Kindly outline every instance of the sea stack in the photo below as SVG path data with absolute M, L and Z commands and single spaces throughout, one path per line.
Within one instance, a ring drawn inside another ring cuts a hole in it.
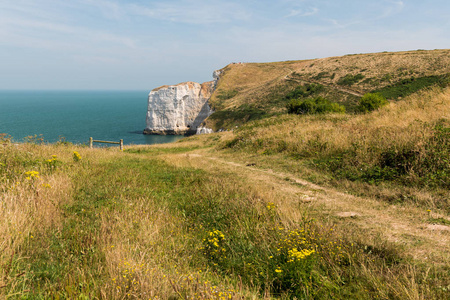
M 205 133 L 211 131 L 201 127 L 202 123 L 207 117 L 213 113 L 208 103 L 208 101 L 215 89 L 216 83 L 218 79 L 218 73 L 214 72 L 214 81 L 206 82 L 201 84 L 194 82 L 186 82 L 175 85 L 157 87 L 149 93 L 148 102 L 148 109 L 144 134 L 158 134 L 162 135 L 173 134 L 179 135 L 188 134 L 196 134 L 198 129 L 199 133 Z

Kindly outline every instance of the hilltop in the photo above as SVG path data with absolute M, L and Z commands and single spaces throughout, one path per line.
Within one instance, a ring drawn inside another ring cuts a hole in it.
M 423 50 L 388 53 L 358 54 L 309 60 L 266 63 L 233 63 L 221 69 L 221 73 L 217 88 L 210 100 L 210 104 L 216 113 L 206 120 L 207 126 L 215 130 L 232 128 L 248 121 L 286 113 L 286 95 L 300 85 L 319 84 L 323 86 L 320 92 L 316 94 L 345 106 L 348 112 L 353 112 L 359 98 L 366 93 L 373 92 L 382 92 L 388 99 L 395 100 L 424 88 L 437 84 L 446 84 L 450 70 L 450 49 L 427 51 Z

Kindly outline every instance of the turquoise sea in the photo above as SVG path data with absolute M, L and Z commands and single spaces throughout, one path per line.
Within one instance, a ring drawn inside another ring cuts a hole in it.
M 0 133 L 5 133 L 11 136 L 15 142 L 22 142 L 26 136 L 42 135 L 46 142 L 53 143 L 63 139 L 68 142 L 79 144 L 88 144 L 89 137 L 99 140 L 116 141 L 123 139 L 125 144 L 150 144 L 174 142 L 183 136 L 167 136 L 145 135 L 141 134 L 146 124 L 147 98 L 149 91 L 0 91 Z

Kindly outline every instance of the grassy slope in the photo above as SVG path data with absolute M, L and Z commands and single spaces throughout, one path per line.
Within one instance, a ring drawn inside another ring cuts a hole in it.
M 438 76 L 450 73 L 450 50 L 421 51 L 413 51 L 389 53 L 360 54 L 301 61 L 291 61 L 271 63 L 258 63 L 230 64 L 224 68 L 216 90 L 210 101 L 216 112 L 206 121 L 208 126 L 215 129 L 231 129 L 250 120 L 255 120 L 286 112 L 286 101 L 282 99 L 286 94 L 300 84 L 309 83 L 322 83 L 326 88 L 322 95 L 333 101 L 343 103 L 350 111 L 358 99 L 358 95 L 383 88 L 412 77 L 419 78 L 429 76 Z M 349 75 L 361 75 L 364 77 L 351 85 L 339 85 L 339 81 Z
M 367 239 L 363 230 L 356 227 L 351 230 L 339 219 L 327 218 L 320 207 L 313 208 L 307 201 L 298 202 L 297 186 L 305 197 L 310 189 L 281 178 L 267 178 L 257 182 L 232 165 L 211 164 L 199 155 L 184 153 L 209 150 L 194 140 L 158 148 L 138 147 L 121 153 L 116 150 L 97 150 L 60 145 L 43 146 L 26 144 L 18 146 L 9 144 L 2 148 L 2 204 L 0 216 L 4 223 L 0 230 L 1 244 L 1 295 L 6 298 L 43 299 L 54 297 L 84 299 L 88 298 L 111 299 L 158 299 L 177 298 L 218 299 L 315 297 L 321 299 L 421 299 L 444 299 L 449 278 L 446 267 L 432 264 L 420 258 L 412 259 L 406 252 L 385 240 Z M 39 177 L 26 179 L 25 171 L 39 171 Z M 82 161 L 73 161 L 73 150 L 81 153 Z
M 319 183 L 334 183 L 336 187 L 345 184 L 345 186 L 369 184 L 365 189 L 381 190 L 384 185 L 399 187 L 398 191 L 391 195 L 371 194 L 394 202 L 405 192 L 406 198 L 423 204 L 448 210 L 449 205 L 448 190 L 449 166 L 448 161 L 450 94 L 448 87 L 444 92 L 438 89 L 413 95 L 402 101 L 394 103 L 379 111 L 364 115 L 327 115 L 305 116 L 287 115 L 280 117 L 274 117 L 245 125 L 229 134 L 230 140 L 223 143 L 222 147 L 246 152 L 271 156 L 280 154 L 296 165 L 300 164 L 311 169 L 319 171 L 323 180 Z M 404 189 L 411 191 L 415 188 L 436 194 L 433 200 L 426 197 L 412 195 Z M 363 192 L 364 188 L 360 187 L 358 192 Z M 385 187 L 391 190 L 396 188 Z
M 378 78 L 397 72 L 402 64 L 410 68 L 401 72 L 423 76 L 448 73 L 448 50 L 360 55 L 309 61 L 227 66 L 213 101 L 220 118 L 208 120 L 226 128 L 245 123 L 237 130 L 189 138 L 173 144 L 131 148 L 122 153 L 113 149 L 89 149 L 66 145 L 10 144 L 5 140 L 0 147 L 0 228 L 0 298 L 43 299 L 51 298 L 148 299 L 188 298 L 209 299 L 309 298 L 326 299 L 448 299 L 450 292 L 448 190 L 448 158 L 450 99 L 449 89 L 436 89 L 409 96 L 373 114 L 305 116 L 284 115 L 283 95 L 302 82 L 318 81 L 330 87 L 325 92 L 336 96 L 339 101 L 373 89 L 389 85 L 385 79 L 378 84 L 351 86 L 337 85 L 338 80 L 353 71 Z M 408 166 L 405 173 L 392 164 L 387 172 L 379 164 L 387 158 Z M 359 69 L 372 60 L 386 68 L 366 71 Z M 332 80 L 329 73 L 345 60 Z M 39 177 L 28 178 L 27 171 L 39 171 Z M 409 159 L 410 150 L 425 163 Z M 73 151 L 81 153 L 81 161 L 74 161 Z M 382 177 L 393 174 L 393 170 L 400 173 L 394 179 Z

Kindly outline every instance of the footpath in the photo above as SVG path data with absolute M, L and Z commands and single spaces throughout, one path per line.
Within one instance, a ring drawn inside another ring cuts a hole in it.
M 198 150 L 187 154 L 165 154 L 160 157 L 168 163 L 208 170 L 214 169 L 234 174 L 239 178 L 245 179 L 246 184 L 269 188 L 283 197 L 284 202 L 276 204 L 286 217 L 294 219 L 300 217 L 297 213 L 299 205 L 306 208 L 316 217 L 327 219 L 337 224 L 342 230 L 353 237 L 358 236 L 367 242 L 378 240 L 389 242 L 408 256 L 417 261 L 442 265 L 450 265 L 450 226 L 428 223 L 429 218 L 446 218 L 446 217 L 422 208 L 394 205 L 367 198 L 359 197 L 328 188 L 313 184 L 294 175 L 259 167 L 255 164 L 242 161 L 237 161 L 236 157 L 218 156 L 203 150 Z

